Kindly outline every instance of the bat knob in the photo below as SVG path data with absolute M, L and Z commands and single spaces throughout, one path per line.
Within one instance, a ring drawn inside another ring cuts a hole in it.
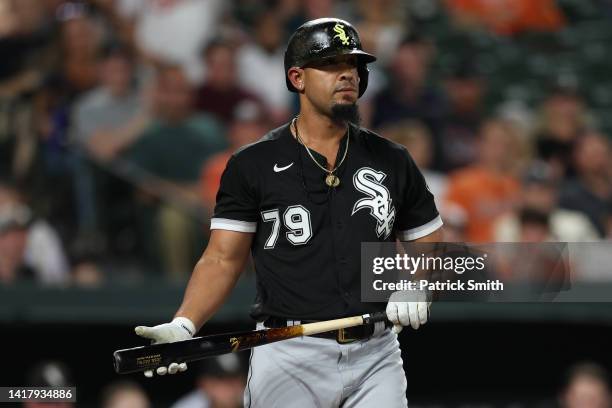
M 113 360 L 114 368 L 117 373 L 120 373 L 121 361 L 121 355 L 117 351 L 113 353 Z
M 375 312 L 370 314 L 366 314 L 362 316 L 364 325 L 365 324 L 369 324 L 379 322 L 386 322 L 388 321 L 386 312 L 384 311 L 378 311 L 380 312 Z

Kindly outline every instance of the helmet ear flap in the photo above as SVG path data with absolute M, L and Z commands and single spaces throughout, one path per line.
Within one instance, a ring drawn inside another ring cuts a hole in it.
M 359 77 L 360 82 L 359 83 L 359 92 L 358 96 L 361 97 L 364 93 L 367 88 L 369 75 L 369 70 L 366 65 L 367 64 L 363 63 L 359 65 L 357 69 Z

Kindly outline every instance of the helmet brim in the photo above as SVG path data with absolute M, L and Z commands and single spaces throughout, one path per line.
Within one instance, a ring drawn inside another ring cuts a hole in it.
M 325 55 L 325 54 L 314 55 L 298 64 L 292 65 L 302 68 L 306 67 L 311 64 L 315 64 L 320 61 L 324 61 L 328 59 L 335 58 L 339 56 L 350 55 L 354 55 L 358 57 L 359 64 L 366 64 L 371 63 L 377 60 L 375 56 L 364 51 L 356 49 L 340 49 L 338 50 L 333 50 L 334 52 Z
M 348 55 L 357 55 L 359 59 L 359 61 L 366 64 L 374 62 L 378 59 L 373 55 L 361 50 L 350 50 L 350 52 L 346 53 Z M 343 56 L 344 53 L 339 54 Z

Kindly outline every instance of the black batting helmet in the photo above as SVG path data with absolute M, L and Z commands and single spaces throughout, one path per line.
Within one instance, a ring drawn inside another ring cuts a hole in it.
M 359 97 L 363 94 L 367 87 L 369 73 L 366 64 L 375 61 L 376 57 L 363 51 L 360 39 L 356 30 L 351 24 L 343 20 L 335 18 L 322 18 L 308 21 L 297 29 L 290 39 L 284 57 L 284 64 L 287 88 L 293 92 L 297 91 L 290 82 L 287 73 L 291 67 L 303 67 L 312 62 L 342 55 L 356 55 L 359 61 L 358 72 L 360 80 L 359 89 Z

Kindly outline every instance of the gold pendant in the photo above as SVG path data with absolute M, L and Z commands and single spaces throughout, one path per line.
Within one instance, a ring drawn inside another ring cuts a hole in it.
M 328 185 L 330 187 L 336 187 L 340 184 L 340 180 L 336 175 L 332 174 L 328 174 L 325 179 L 326 185 Z

